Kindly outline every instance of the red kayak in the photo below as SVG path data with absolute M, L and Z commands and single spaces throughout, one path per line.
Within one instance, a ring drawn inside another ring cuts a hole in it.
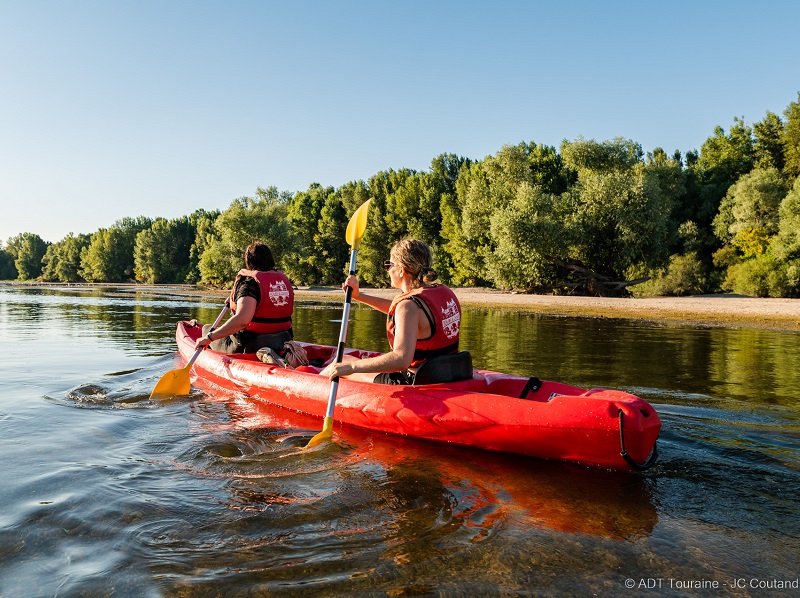
M 340 379 L 334 414 L 335 423 L 418 438 L 616 470 L 639 470 L 649 468 L 657 458 L 656 443 L 661 427 L 660 419 L 652 406 L 639 397 L 620 391 L 604 389 L 582 389 L 564 384 L 484 370 L 475 369 L 471 379 L 453 382 L 404 386 L 383 385 Z M 255 399 L 322 419 L 325 414 L 331 382 L 318 374 L 320 368 L 307 366 L 291 369 L 260 362 L 254 354 L 224 354 L 206 348 L 192 365 L 195 376 L 225 388 L 241 391 Z M 187 362 L 194 352 L 194 344 L 203 326 L 181 321 L 175 330 L 179 353 Z M 325 361 L 334 354 L 335 347 L 302 343 L 311 361 Z M 348 348 L 345 353 L 361 358 L 380 354 Z

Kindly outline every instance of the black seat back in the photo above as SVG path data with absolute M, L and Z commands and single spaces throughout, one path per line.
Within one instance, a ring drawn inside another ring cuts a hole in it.
M 470 379 L 473 377 L 473 372 L 471 354 L 467 351 L 462 351 L 458 353 L 436 356 L 428 359 L 418 368 L 413 384 L 418 385 L 451 382 Z

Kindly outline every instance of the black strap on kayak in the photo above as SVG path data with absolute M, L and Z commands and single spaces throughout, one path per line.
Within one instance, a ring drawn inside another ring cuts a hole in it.
M 657 447 L 657 443 L 654 444 L 653 450 L 649 458 L 644 463 L 640 464 L 635 462 L 626 451 L 625 446 L 623 427 L 623 421 L 624 417 L 623 410 L 619 409 L 619 424 L 621 447 L 621 455 L 628 464 L 638 471 L 643 471 L 648 469 L 654 465 L 658 456 Z
M 524 400 L 530 391 L 535 392 L 541 388 L 542 384 L 541 380 L 535 377 L 531 377 L 526 383 L 521 392 L 519 398 Z

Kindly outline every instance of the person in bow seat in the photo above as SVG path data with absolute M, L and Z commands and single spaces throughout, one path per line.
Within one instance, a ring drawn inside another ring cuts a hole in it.
M 272 253 L 268 246 L 261 242 L 254 242 L 248 246 L 244 253 L 245 269 L 240 270 L 232 287 L 228 302 L 233 315 L 223 325 L 212 331 L 210 325 L 204 325 L 201 337 L 196 341 L 195 348 L 208 345 L 213 350 L 225 353 L 254 353 L 263 348 L 268 348 L 280 355 L 284 353 L 284 344 L 293 340 L 292 321 L 294 298 L 292 284 L 286 275 L 276 269 Z

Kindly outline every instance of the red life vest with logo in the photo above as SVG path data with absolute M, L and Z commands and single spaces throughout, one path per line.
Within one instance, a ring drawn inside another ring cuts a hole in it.
M 268 334 L 291 329 L 294 299 L 292 286 L 290 281 L 283 272 L 272 271 L 249 271 L 258 282 L 261 296 L 251 321 L 245 329 L 258 334 Z M 235 299 L 236 285 L 242 276 L 241 272 L 237 277 L 229 298 L 231 310 L 235 315 L 236 308 Z
M 390 345 L 393 349 L 395 325 L 394 316 L 397 305 L 404 300 L 413 300 L 425 314 L 430 324 L 432 335 L 425 339 L 417 339 L 413 361 L 409 367 L 416 370 L 426 359 L 434 356 L 458 352 L 460 329 L 461 310 L 459 301 L 453 291 L 446 286 L 440 284 L 435 286 L 417 288 L 407 293 L 403 293 L 394 298 L 389 309 L 387 319 L 387 335 Z

